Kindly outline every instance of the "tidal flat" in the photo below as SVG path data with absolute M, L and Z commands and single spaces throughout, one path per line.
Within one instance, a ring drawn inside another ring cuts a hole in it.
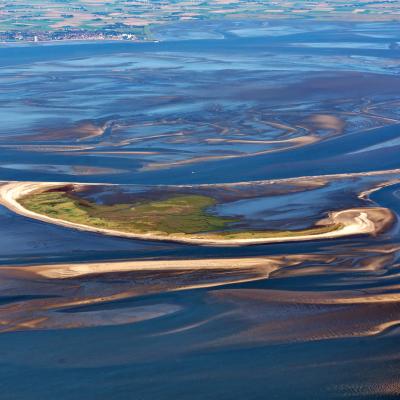
M 223 399 L 394 399 L 399 397 L 399 288 L 400 110 L 400 52 L 393 43 L 400 42 L 399 30 L 390 22 L 282 21 L 265 28 L 247 21 L 203 23 L 194 34 L 191 23 L 168 25 L 156 32 L 159 43 L 67 43 L 0 47 L 0 242 L 0 397 L 5 400 L 48 399 Z M 168 240 L 168 234 L 222 236 L 273 232 L 278 241 L 249 246 Z M 369 227 L 367 232 L 358 230 L 343 236 L 285 241 L 282 232 L 301 232 L 317 229 L 337 231 L 331 216 L 349 210 L 353 228 Z M 94 230 L 96 224 L 143 233 L 145 237 L 106 235 Z M 27 190 L 25 197 L 12 191 L 16 188 Z M 85 222 L 80 230 L 67 224 Z M 154 231 L 166 234 L 155 241 Z

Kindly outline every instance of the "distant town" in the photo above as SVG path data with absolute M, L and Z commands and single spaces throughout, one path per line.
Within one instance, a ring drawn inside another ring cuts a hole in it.
M 311 1 L 222 0 L 134 0 L 130 1 L 112 0 L 35 0 L 28 2 L 24 0 L 0 3 L 0 41 L 6 42 L 25 41 L 31 42 L 65 40 L 129 40 L 133 41 L 152 40 L 151 28 L 162 24 L 180 21 L 226 19 L 276 19 L 301 17 L 305 18 L 324 19 L 372 21 L 400 21 L 400 10 L 398 0 L 357 0 L 349 1 L 341 0 Z
M 93 31 L 82 29 L 67 29 L 60 31 L 37 31 L 33 30 L 15 31 L 6 31 L 0 32 L 0 42 L 43 42 L 48 41 L 79 40 L 85 41 L 98 40 L 126 40 L 131 41 L 148 40 L 144 35 L 129 33 L 124 33 L 114 30 L 97 30 Z

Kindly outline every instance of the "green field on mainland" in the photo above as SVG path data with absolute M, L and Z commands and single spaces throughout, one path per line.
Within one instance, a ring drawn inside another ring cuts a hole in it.
M 218 216 L 211 213 L 210 208 L 216 204 L 216 200 L 208 196 L 189 194 L 174 195 L 166 199 L 143 201 L 130 203 L 108 205 L 100 204 L 83 199 L 74 194 L 62 191 L 52 191 L 33 193 L 19 199 L 20 204 L 30 211 L 57 219 L 85 225 L 92 227 L 107 229 L 136 234 L 153 234 L 188 238 L 193 237 L 213 240 L 224 239 L 232 240 L 239 239 L 253 239 L 322 234 L 339 229 L 340 225 L 330 225 L 314 227 L 307 229 L 286 231 L 264 230 L 234 230 L 229 226 L 239 219 Z

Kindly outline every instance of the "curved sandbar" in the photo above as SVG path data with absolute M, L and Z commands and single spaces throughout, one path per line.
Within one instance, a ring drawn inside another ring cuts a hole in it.
M 165 234 L 158 232 L 141 233 L 127 232 L 91 226 L 52 217 L 34 212 L 22 206 L 18 200 L 32 193 L 62 186 L 67 183 L 29 182 L 10 182 L 0 187 L 0 202 L 9 209 L 21 215 L 45 222 L 85 231 L 120 237 L 145 240 L 166 241 L 172 241 L 191 244 L 221 246 L 235 246 L 316 240 L 339 238 L 365 234 L 374 235 L 388 228 L 395 220 L 394 214 L 388 209 L 381 207 L 355 208 L 330 213 L 328 217 L 320 222 L 324 225 L 338 226 L 338 228 L 328 232 L 287 236 L 239 238 L 225 239 L 213 234 Z

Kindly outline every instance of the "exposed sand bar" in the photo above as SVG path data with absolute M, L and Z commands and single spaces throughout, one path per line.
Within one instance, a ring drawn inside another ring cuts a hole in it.
M 152 185 L 155 187 L 169 187 L 188 188 L 197 187 L 202 188 L 244 186 L 248 186 L 262 184 L 274 184 L 278 183 L 283 184 L 319 180 L 328 181 L 340 179 L 381 176 L 388 175 L 394 175 L 397 177 L 392 180 L 400 183 L 400 168 L 392 169 L 372 171 L 344 173 L 318 175 L 295 176 L 287 178 L 279 178 L 260 180 L 244 181 L 221 183 L 190 184 L 164 185 Z M 71 184 L 75 185 L 90 186 L 88 185 L 111 186 L 116 186 L 119 184 L 107 183 L 68 182 L 32 182 L 24 181 L 22 182 L 18 181 L 0 180 L 0 185 L 12 183 L 21 183 L 42 184 L 60 186 Z M 147 185 L 139 185 L 143 187 Z M 133 183 L 132 186 L 136 186 Z
M 222 155 L 194 157 L 194 158 L 177 161 L 167 162 L 151 162 L 140 169 L 146 171 L 151 170 L 162 169 L 208 161 L 239 158 L 250 157 L 272 153 L 273 153 L 289 149 L 293 149 L 317 142 L 319 139 L 315 136 L 311 135 L 309 136 L 303 136 L 289 139 L 279 140 L 267 140 L 261 141 L 226 139 L 207 139 L 206 142 L 211 143 L 235 143 L 279 144 L 288 144 L 285 147 L 262 150 L 251 153 L 234 154 Z
M 175 271 L 214 270 L 256 270 L 264 277 L 268 277 L 269 274 L 285 264 L 283 260 L 264 257 L 255 257 L 251 258 L 236 258 L 214 259 L 166 260 L 148 260 L 118 261 L 94 263 L 78 263 L 47 265 L 42 265 L 23 267 L 5 267 L 1 269 L 4 271 L 11 270 L 38 275 L 50 279 L 63 279 L 79 277 L 85 275 L 115 273 L 121 273 L 135 271 L 162 271 L 171 270 Z
M 126 238 L 159 241 L 172 241 L 191 244 L 218 246 L 236 246 L 316 240 L 339 238 L 363 234 L 374 235 L 390 227 L 396 218 L 390 210 L 380 207 L 356 208 L 333 212 L 322 222 L 326 225 L 338 225 L 338 229 L 328 232 L 312 234 L 300 234 L 296 236 L 289 236 L 261 237 L 234 239 L 226 239 L 212 236 L 191 234 L 193 235 L 149 233 L 138 233 L 126 232 L 110 229 L 95 227 L 59 219 L 36 213 L 23 207 L 17 200 L 31 193 L 64 185 L 65 183 L 31 182 L 10 182 L 0 186 L 0 203 L 12 211 L 23 216 L 45 222 L 79 230 Z

